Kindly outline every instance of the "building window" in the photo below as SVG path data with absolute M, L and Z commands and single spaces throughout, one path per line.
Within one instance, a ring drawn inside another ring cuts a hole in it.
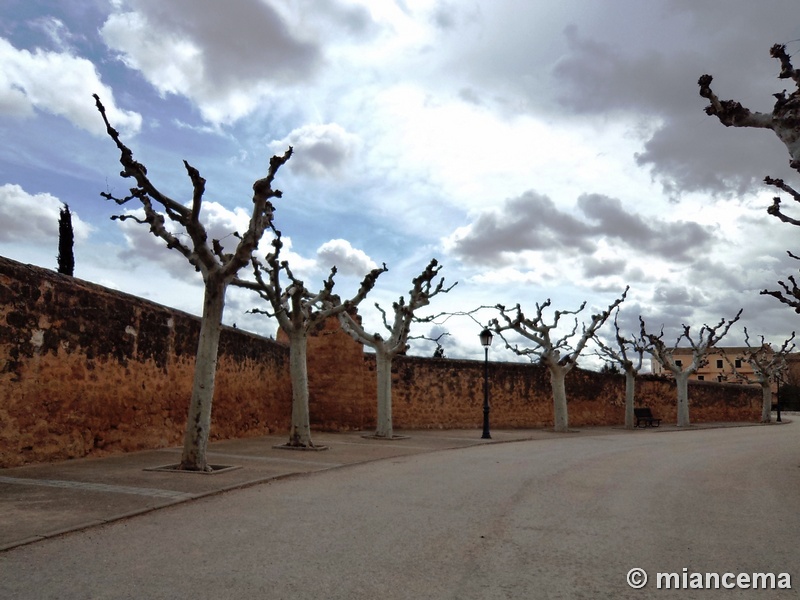
M 736 360 L 735 358 L 735 366 L 737 369 L 742 367 L 742 360 L 737 358 Z
M 716 366 L 718 369 L 722 369 L 723 367 L 723 360 L 721 359 L 717 359 L 716 362 Z
M 704 375 L 698 375 L 698 380 L 703 381 L 704 379 Z
M 675 361 L 675 365 L 678 367 L 682 367 L 682 360 L 678 359 L 676 360 Z

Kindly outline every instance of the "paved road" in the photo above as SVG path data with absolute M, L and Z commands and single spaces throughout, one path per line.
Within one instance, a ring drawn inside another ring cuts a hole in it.
M 492 445 L 395 458 L 290 478 L 171 507 L 121 522 L 13 549 L 0 555 L 0 598 L 33 599 L 211 598 L 330 599 L 659 598 L 800 598 L 799 517 L 800 477 L 800 422 L 783 426 L 686 431 L 648 435 L 600 435 L 566 434 L 545 440 Z M 792 590 L 667 591 L 655 589 L 655 572 L 683 572 L 790 572 Z M 646 588 L 634 591 L 625 583 L 626 573 L 635 566 L 647 570 L 652 580 Z

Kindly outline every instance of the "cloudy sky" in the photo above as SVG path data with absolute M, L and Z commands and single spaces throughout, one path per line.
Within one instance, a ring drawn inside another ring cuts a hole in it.
M 773 94 L 787 87 L 768 48 L 784 42 L 792 55 L 800 50 L 800 11 L 795 0 L 647 0 L 314 0 L 107 0 L 3 0 L 0 13 L 0 255 L 55 269 L 60 203 L 70 204 L 76 228 L 76 276 L 194 313 L 201 309 L 202 288 L 197 275 L 181 256 L 164 248 L 143 226 L 109 220 L 122 209 L 102 199 L 100 193 L 126 194 L 114 145 L 105 133 L 91 95 L 99 93 L 116 128 L 163 192 L 188 202 L 192 191 L 181 160 L 196 166 L 208 181 L 203 215 L 215 238 L 245 229 L 253 182 L 265 175 L 269 157 L 294 145 L 295 155 L 279 174 L 276 224 L 286 238 L 292 267 L 314 289 L 336 264 L 339 295 L 352 296 L 363 273 L 384 262 L 390 267 L 361 311 L 367 324 L 377 328 L 376 300 L 388 307 L 435 256 L 443 265 L 442 275 L 458 286 L 432 303 L 432 311 L 467 311 L 482 305 L 520 305 L 528 312 L 550 297 L 556 309 L 574 309 L 587 300 L 586 319 L 631 286 L 619 320 L 630 330 L 641 314 L 653 328 L 714 323 L 744 307 L 743 326 L 778 343 L 797 327 L 800 317 L 759 292 L 797 269 L 785 250 L 800 252 L 800 231 L 766 215 L 774 193 L 762 184 L 764 175 L 793 179 L 786 150 L 771 131 L 727 128 L 704 113 L 696 79 L 709 72 L 720 97 L 737 99 L 753 110 L 771 111 Z M 443 343 L 448 357 L 482 358 L 478 325 L 461 316 L 432 331 L 450 333 Z M 276 326 L 265 317 L 245 314 L 260 301 L 241 289 L 229 293 L 225 322 L 270 335 Z M 419 345 L 415 352 L 428 355 L 433 346 Z M 497 346 L 493 358 L 512 358 Z M 738 326 L 730 342 L 743 339 Z

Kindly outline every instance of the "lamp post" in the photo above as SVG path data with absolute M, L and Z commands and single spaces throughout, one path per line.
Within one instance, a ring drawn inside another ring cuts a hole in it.
M 480 334 L 480 340 L 485 350 L 484 386 L 483 419 L 483 431 L 481 439 L 491 439 L 489 424 L 489 411 L 490 413 L 489 398 L 488 369 L 488 350 L 491 345 L 493 336 L 492 332 L 486 327 Z

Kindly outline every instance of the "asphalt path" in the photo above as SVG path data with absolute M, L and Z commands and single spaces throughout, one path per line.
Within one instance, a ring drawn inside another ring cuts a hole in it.
M 13 549 L 0 555 L 0 598 L 31 599 L 349 599 L 486 599 L 711 598 L 800 598 L 800 515 L 800 422 L 786 425 L 623 435 L 564 434 L 549 439 L 490 445 L 395 458 L 292 477 L 183 504 L 104 526 Z M 656 588 L 657 572 L 682 574 L 686 573 L 789 573 L 792 590 L 668 590 Z M 625 578 L 632 568 L 644 569 L 651 579 L 644 589 L 631 589 Z

